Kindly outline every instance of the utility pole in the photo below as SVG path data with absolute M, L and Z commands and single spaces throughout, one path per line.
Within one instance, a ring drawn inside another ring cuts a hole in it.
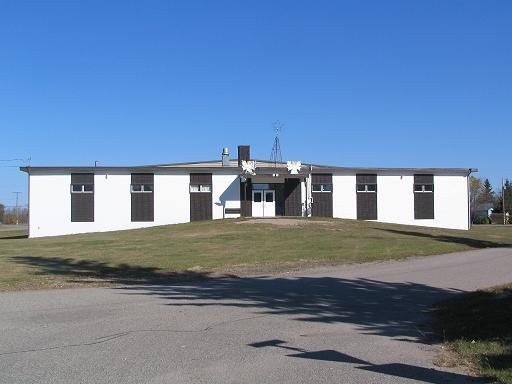
M 12 193 L 16 194 L 16 204 L 15 209 L 16 221 L 16 225 L 19 225 L 19 213 L 18 209 L 19 195 L 22 193 L 20 192 L 14 192 Z
M 505 196 L 505 182 L 503 177 L 502 179 L 502 203 L 503 219 L 503 223 L 505 226 L 506 222 L 506 213 Z

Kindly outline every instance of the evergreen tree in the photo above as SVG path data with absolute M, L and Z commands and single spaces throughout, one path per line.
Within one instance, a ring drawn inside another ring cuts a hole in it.
M 508 211 L 511 215 L 512 213 L 512 182 L 508 179 L 506 179 L 504 185 L 505 206 L 505 211 Z
M 505 211 L 508 211 L 511 215 L 512 213 L 512 183 L 510 180 L 506 179 L 504 185 L 503 184 L 504 189 L 499 192 L 496 197 L 495 211 L 498 212 L 503 212 L 503 194 L 505 197 Z
M 489 203 L 493 204 L 495 199 L 494 190 L 493 192 L 492 186 L 488 179 L 486 178 L 483 184 L 481 198 L 481 202 L 485 203 Z
M 512 183 L 511 181 L 507 179 L 505 183 L 505 195 L 506 203 L 505 201 L 506 207 L 506 208 L 511 214 L 512 212 Z

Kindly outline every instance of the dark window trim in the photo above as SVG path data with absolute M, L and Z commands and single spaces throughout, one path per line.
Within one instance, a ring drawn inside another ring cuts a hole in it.
M 317 193 L 332 193 L 333 191 L 333 184 L 331 183 L 316 183 L 312 184 L 312 192 Z M 320 186 L 320 190 L 315 190 L 315 186 Z M 325 186 L 330 186 L 330 190 L 329 187 L 325 188 Z
M 131 184 L 130 185 L 130 192 L 134 194 L 143 193 L 153 193 L 154 191 L 154 184 L 146 183 L 133 183 Z M 139 191 L 133 189 L 133 185 L 134 186 L 137 185 L 141 186 L 141 190 Z M 145 186 L 147 185 L 151 185 L 151 190 L 145 190 Z
M 356 192 L 359 193 L 377 193 L 377 183 L 357 183 L 356 186 Z M 369 185 L 373 185 L 375 186 L 375 190 L 369 190 L 368 186 L 371 186 Z M 358 186 L 364 186 L 364 190 L 359 190 Z
M 213 190 L 212 185 L 213 184 L 205 183 L 201 183 L 203 184 L 197 183 L 190 183 L 189 185 L 189 189 L 190 193 L 212 193 Z M 192 186 L 197 186 L 198 188 L 198 190 L 192 190 Z M 202 190 L 202 187 L 209 187 L 209 190 Z
M 94 184 L 88 183 L 73 183 L 71 184 L 70 185 L 70 192 L 73 194 L 83 194 L 81 193 L 88 194 L 93 194 L 94 192 Z M 75 191 L 73 187 L 75 186 L 81 186 L 81 191 Z M 87 185 L 92 187 L 92 190 L 88 191 L 85 190 L 85 186 Z
M 434 193 L 434 184 L 432 183 L 414 183 L 413 188 L 413 192 L 416 193 Z M 426 188 L 425 188 L 427 185 L 432 186 L 432 190 L 426 190 Z M 421 190 L 416 190 L 417 185 L 422 187 Z

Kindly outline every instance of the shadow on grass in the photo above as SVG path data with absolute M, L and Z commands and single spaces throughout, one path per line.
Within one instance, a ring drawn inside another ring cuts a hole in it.
M 76 282 L 87 283 L 86 279 L 100 280 L 107 283 L 133 285 L 144 284 L 166 284 L 178 281 L 189 280 L 206 279 L 210 277 L 210 273 L 206 272 L 187 271 L 173 272 L 163 271 L 157 268 L 151 267 L 135 266 L 127 264 L 121 264 L 113 266 L 106 263 L 93 260 L 78 260 L 70 258 L 30 256 L 16 256 L 11 258 L 12 262 L 27 265 L 38 268 L 34 274 L 59 276 L 67 278 L 69 282 Z
M 389 229 L 375 228 L 376 229 L 394 234 L 410 236 L 426 238 L 441 242 L 454 243 L 468 246 L 472 248 L 479 249 L 487 248 L 508 247 L 512 247 L 512 242 L 506 243 L 497 242 L 493 241 L 476 239 L 472 238 L 443 235 L 435 235 L 427 233 L 410 231 Z
M 512 284 L 507 286 L 490 290 L 472 292 L 438 303 L 435 309 L 435 328 L 438 334 L 443 336 L 445 341 L 454 342 L 455 349 L 464 354 L 468 354 L 475 363 L 486 372 L 493 376 L 500 372 L 503 376 L 512 377 Z
M 2 237 L 0 233 L 0 241 L 3 240 L 23 239 L 27 239 L 28 238 L 28 234 L 20 235 L 15 235 Z

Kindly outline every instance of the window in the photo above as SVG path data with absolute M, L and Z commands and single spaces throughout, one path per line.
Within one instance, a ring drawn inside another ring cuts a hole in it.
M 191 173 L 189 181 L 190 201 L 190 221 L 205 220 L 211 220 L 213 216 L 213 210 L 212 181 L 212 173 Z
M 415 174 L 414 177 L 413 191 L 414 197 L 414 219 L 420 220 L 423 219 L 434 219 L 435 210 L 434 207 L 434 176 L 431 174 Z
M 266 183 L 253 183 L 252 186 L 252 190 L 266 190 L 273 189 L 270 184 Z
M 190 192 L 193 193 L 211 193 L 212 191 L 212 186 L 208 184 L 190 184 Z
M 71 193 L 93 193 L 94 191 L 94 185 L 92 184 L 71 184 Z
M 71 222 L 94 222 L 94 173 L 72 173 L 71 176 L 70 190 L 71 196 L 71 205 L 70 216 Z
M 359 220 L 378 220 L 377 199 L 377 174 L 356 174 L 356 190 L 357 218 Z
M 272 203 L 274 200 L 274 194 L 271 192 L 266 192 L 265 195 L 265 202 L 270 203 Z
M 356 185 L 356 189 L 358 193 L 376 193 L 377 191 L 377 184 L 373 183 L 360 183 Z
M 131 193 L 152 193 L 153 191 L 153 184 L 131 184 Z
M 262 192 L 254 192 L 254 196 L 253 201 L 257 203 L 260 203 L 262 200 Z
M 313 192 L 332 192 L 333 190 L 333 185 L 331 184 L 313 184 L 312 187 Z
M 434 185 L 432 184 L 414 184 L 414 192 L 417 193 L 433 193 L 434 189 Z
M 131 180 L 130 188 L 131 196 L 131 222 L 154 222 L 154 174 L 150 173 L 131 173 Z

